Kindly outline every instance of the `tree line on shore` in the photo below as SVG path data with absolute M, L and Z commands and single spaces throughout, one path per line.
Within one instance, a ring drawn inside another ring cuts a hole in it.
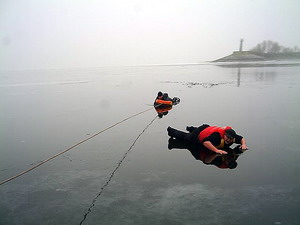
M 298 46 L 294 46 L 293 48 L 281 46 L 278 42 L 275 42 L 270 40 L 266 40 L 258 44 L 249 51 L 252 51 L 258 53 L 285 53 L 300 52 L 300 48 Z

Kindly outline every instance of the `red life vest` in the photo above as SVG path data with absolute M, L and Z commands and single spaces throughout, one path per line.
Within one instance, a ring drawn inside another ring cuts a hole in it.
M 217 132 L 220 134 L 222 140 L 223 138 L 224 140 L 224 135 L 226 130 L 231 129 L 232 129 L 232 128 L 228 126 L 226 127 L 221 127 L 211 126 L 204 129 L 204 130 L 199 133 L 198 138 L 200 140 L 201 144 L 205 138 L 210 136 L 212 133 Z

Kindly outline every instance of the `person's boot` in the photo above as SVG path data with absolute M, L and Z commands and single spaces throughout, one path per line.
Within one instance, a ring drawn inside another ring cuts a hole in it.
M 170 127 L 167 128 L 168 134 L 169 136 L 173 138 L 179 139 L 180 140 L 185 141 L 186 137 L 187 134 L 189 134 L 182 131 L 180 131 Z
M 187 126 L 186 129 L 188 131 L 191 133 L 192 132 L 197 128 L 192 126 Z

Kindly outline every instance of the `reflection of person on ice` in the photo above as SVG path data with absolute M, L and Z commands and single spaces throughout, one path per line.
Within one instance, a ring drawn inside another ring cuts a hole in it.
M 199 127 L 187 127 L 187 131 L 190 133 L 183 132 L 170 127 L 167 128 L 168 134 L 169 136 L 193 145 L 202 145 L 206 148 L 218 154 L 227 154 L 227 152 L 220 149 L 225 149 L 234 143 L 241 144 L 240 148 L 243 150 L 247 150 L 246 139 L 241 136 L 236 134 L 236 132 L 230 127 L 221 127 L 211 126 L 204 124 Z
M 186 149 L 190 151 L 190 152 L 196 160 L 201 160 L 204 164 L 209 165 L 213 165 L 221 169 L 234 169 L 238 166 L 237 160 L 240 155 L 245 151 L 240 148 L 240 144 L 233 148 L 227 147 L 226 150 L 228 154 L 221 155 L 210 150 L 202 146 L 198 145 L 193 145 L 189 143 L 182 141 L 182 140 L 170 138 L 168 142 L 168 146 L 169 150 L 173 150 Z

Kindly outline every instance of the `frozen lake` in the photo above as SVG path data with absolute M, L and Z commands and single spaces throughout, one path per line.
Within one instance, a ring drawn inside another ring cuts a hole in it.
M 154 108 L 106 131 L 79 146 L 26 174 L 0 186 L 0 224 L 24 225 L 41 224 L 132 224 L 157 225 L 202 224 L 206 225 L 299 224 L 300 196 L 300 149 L 300 101 L 300 66 L 252 67 L 238 68 L 204 64 L 196 65 L 133 67 L 113 67 L 81 69 L 18 71 L 0 71 L 0 122 L 1 126 L 0 147 L 0 182 L 50 157 L 108 127 L 139 112 L 150 109 L 158 91 L 168 92 L 171 97 L 177 96 L 182 100 L 164 117 L 158 118 Z M 204 123 L 221 126 L 230 126 L 246 138 L 249 150 L 239 156 L 236 169 L 221 169 L 214 165 L 208 165 L 194 158 L 188 150 L 168 149 L 168 136 L 165 128 L 169 126 L 182 130 L 188 125 L 198 126 Z

